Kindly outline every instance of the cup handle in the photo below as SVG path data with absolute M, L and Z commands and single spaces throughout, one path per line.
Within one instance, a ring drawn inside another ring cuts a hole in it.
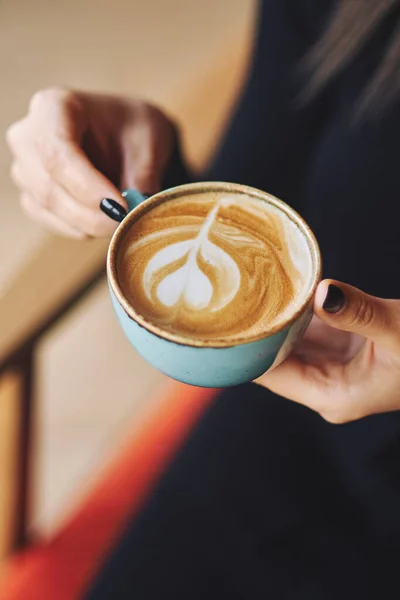
M 126 201 L 128 206 L 128 212 L 130 212 L 145 200 L 151 196 L 147 194 L 143 194 L 136 190 L 131 188 L 132 189 L 126 189 L 122 191 L 122 195 Z

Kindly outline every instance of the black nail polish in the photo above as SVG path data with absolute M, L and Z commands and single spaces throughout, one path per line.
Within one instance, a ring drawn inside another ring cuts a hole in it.
M 331 313 L 336 313 L 340 311 L 343 307 L 345 303 L 345 297 L 344 293 L 341 288 L 335 285 L 331 284 L 328 287 L 327 293 L 323 304 L 323 308 L 326 312 Z
M 127 213 L 126 209 L 116 201 L 112 199 L 104 198 L 100 203 L 100 207 L 103 212 L 109 217 L 115 221 L 120 222 L 126 217 Z

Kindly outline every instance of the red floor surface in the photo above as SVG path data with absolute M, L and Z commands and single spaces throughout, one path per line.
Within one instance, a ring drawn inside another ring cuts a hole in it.
M 124 447 L 117 458 L 106 470 L 84 501 L 54 537 L 42 544 L 34 546 L 15 556 L 2 568 L 0 579 L 0 600 L 80 600 L 84 591 L 95 576 L 105 557 L 119 537 L 127 520 L 138 512 L 155 483 L 206 408 L 217 394 L 217 390 L 198 388 L 172 382 L 165 391 L 162 401 L 158 409 Z

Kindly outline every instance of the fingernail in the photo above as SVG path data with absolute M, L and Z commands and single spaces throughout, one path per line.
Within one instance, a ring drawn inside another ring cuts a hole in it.
M 328 287 L 327 293 L 323 304 L 323 308 L 326 312 L 331 313 L 336 313 L 340 311 L 343 307 L 345 303 L 345 296 L 343 291 L 337 286 L 331 283 Z
M 115 221 L 120 222 L 126 217 L 127 213 L 126 209 L 120 204 L 116 201 L 112 199 L 107 198 L 103 198 L 100 203 L 100 207 L 103 212 L 109 217 Z

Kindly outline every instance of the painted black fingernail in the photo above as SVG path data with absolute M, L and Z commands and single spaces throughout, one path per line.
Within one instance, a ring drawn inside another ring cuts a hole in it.
M 331 313 L 336 313 L 340 311 L 343 307 L 345 303 L 345 296 L 343 291 L 337 286 L 331 283 L 328 287 L 327 293 L 323 304 L 323 308 L 326 312 Z
M 103 212 L 109 217 L 115 221 L 121 222 L 126 216 L 127 212 L 125 208 L 115 200 L 107 198 L 103 198 L 100 203 L 100 207 Z

